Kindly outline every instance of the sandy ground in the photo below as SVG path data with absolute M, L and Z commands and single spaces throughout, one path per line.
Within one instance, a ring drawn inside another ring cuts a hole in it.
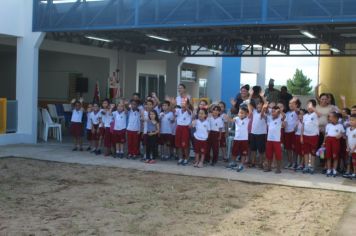
M 0 235 L 329 235 L 335 228 L 353 196 L 346 193 L 318 190 L 252 184 L 223 180 L 154 173 L 123 169 L 48 162 L 14 158 L 0 159 Z

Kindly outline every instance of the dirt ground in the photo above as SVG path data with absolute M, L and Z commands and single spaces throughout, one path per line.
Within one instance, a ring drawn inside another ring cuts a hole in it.
M 216 179 L 182 176 L 113 168 L 59 163 L 13 158 L 0 159 L 0 235 L 235 235 L 329 235 L 334 230 L 352 197 L 351 194 L 329 191 L 252 184 Z

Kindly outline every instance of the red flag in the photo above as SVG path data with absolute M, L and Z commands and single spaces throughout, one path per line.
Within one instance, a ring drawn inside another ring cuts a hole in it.
M 100 101 L 100 92 L 99 83 L 97 80 L 95 87 L 94 93 L 93 102 L 95 102 L 99 103 Z

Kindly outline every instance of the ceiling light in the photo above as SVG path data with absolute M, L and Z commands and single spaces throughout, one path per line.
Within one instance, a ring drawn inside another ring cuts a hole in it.
M 300 33 L 309 38 L 313 39 L 318 38 L 316 36 L 308 31 L 304 30 L 301 30 Z
M 55 4 L 59 4 L 72 3 L 79 2 L 83 2 L 85 1 L 83 0 L 53 0 L 52 3 Z M 101 2 L 106 0 L 86 0 L 85 2 Z M 41 0 L 41 3 L 44 4 L 48 4 L 49 2 L 49 0 Z
M 255 44 L 257 45 L 253 45 L 253 47 L 260 48 L 264 47 L 263 46 L 259 44 Z
M 158 49 L 155 51 L 166 53 L 172 54 L 175 52 L 172 51 L 160 49 Z
M 160 36 L 153 35 L 149 34 L 146 34 L 146 36 L 152 38 L 160 40 L 170 42 L 168 41 L 173 41 L 171 39 Z
M 334 47 L 331 47 L 330 50 L 335 53 L 340 53 L 340 50 Z
M 210 52 L 222 54 L 223 52 L 223 51 L 212 49 L 208 49 Z
M 111 43 L 113 42 L 113 40 L 102 38 L 91 36 L 86 36 L 84 37 L 90 39 L 94 40 L 106 42 Z

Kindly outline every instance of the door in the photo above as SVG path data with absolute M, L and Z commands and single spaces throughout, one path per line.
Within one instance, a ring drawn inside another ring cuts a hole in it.
M 166 85 L 165 76 L 163 75 L 159 75 L 143 74 L 139 74 L 139 94 L 140 92 L 142 98 L 144 98 L 151 94 L 152 92 L 156 93 L 157 97 L 162 101 L 164 100 L 165 96 L 165 83 Z

